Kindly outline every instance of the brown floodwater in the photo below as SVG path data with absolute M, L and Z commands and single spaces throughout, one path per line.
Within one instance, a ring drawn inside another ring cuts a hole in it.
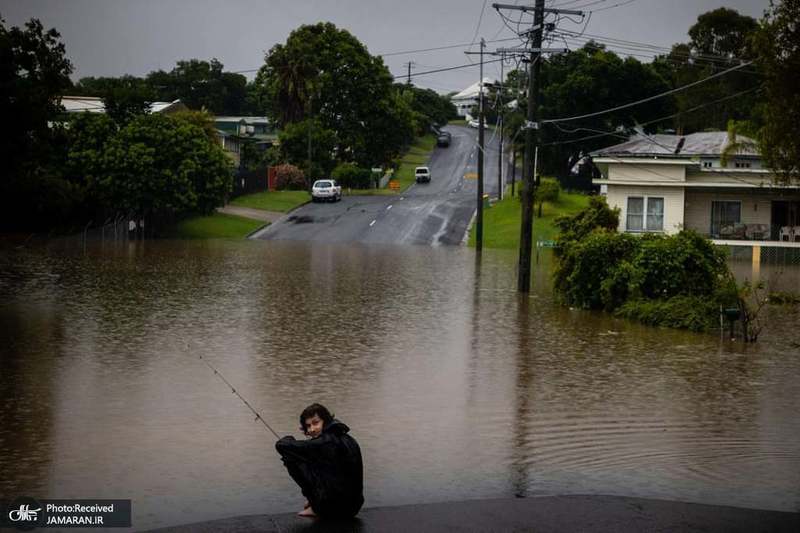
M 304 501 L 273 450 L 274 438 L 197 357 L 203 355 L 224 374 L 279 433 L 299 436 L 297 414 L 313 400 L 326 404 L 349 426 L 364 450 L 366 506 L 552 494 L 612 494 L 789 511 L 800 511 L 800 310 L 796 307 L 768 307 L 761 340 L 752 346 L 711 335 L 644 327 L 599 313 L 557 306 L 549 284 L 550 255 L 542 253 L 530 298 L 515 293 L 516 254 L 485 250 L 480 264 L 470 249 L 229 241 L 71 245 L 67 243 L 0 250 L 0 497 L 133 499 L 133 526 L 142 529 L 238 515 L 297 511 Z

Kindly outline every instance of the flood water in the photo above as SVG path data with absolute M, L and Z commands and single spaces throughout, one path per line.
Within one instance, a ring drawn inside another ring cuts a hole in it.
M 709 335 L 644 327 L 599 313 L 571 310 L 555 304 L 549 282 L 549 255 L 541 256 L 529 299 L 515 293 L 516 254 L 485 250 L 480 264 L 471 249 L 233 241 L 159 242 L 80 247 L 52 245 L 2 250 L 0 260 L 0 498 L 132 498 L 135 530 L 239 515 L 298 511 L 304 501 L 273 450 L 274 438 L 198 358 L 201 354 L 222 372 L 278 432 L 299 437 L 297 414 L 313 400 L 327 404 L 352 430 L 364 453 L 366 506 L 552 494 L 612 494 L 789 511 L 800 511 L 800 309 L 770 306 L 760 341 L 751 346 Z

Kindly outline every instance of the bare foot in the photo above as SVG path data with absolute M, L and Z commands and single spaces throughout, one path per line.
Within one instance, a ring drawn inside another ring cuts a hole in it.
M 309 517 L 315 517 L 318 515 L 312 510 L 314 509 L 309 506 L 302 511 L 298 513 L 298 516 Z

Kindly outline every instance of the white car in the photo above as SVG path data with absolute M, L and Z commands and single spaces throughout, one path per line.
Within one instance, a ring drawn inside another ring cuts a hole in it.
M 329 200 L 335 202 L 341 200 L 342 194 L 341 186 L 338 185 L 335 180 L 329 179 L 324 179 L 315 181 L 311 190 L 312 201 L 316 202 L 317 201 Z
M 431 175 L 429 167 L 425 166 L 419 166 L 421 167 L 416 167 L 415 172 L 415 178 L 417 183 L 426 182 L 430 183 L 431 179 Z
M 477 119 L 473 119 L 468 122 L 468 126 L 474 128 L 479 128 L 479 122 Z

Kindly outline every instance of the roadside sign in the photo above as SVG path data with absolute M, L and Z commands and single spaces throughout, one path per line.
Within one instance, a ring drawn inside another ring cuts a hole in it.
M 400 187 L 399 181 L 395 180 L 390 180 L 389 183 L 389 188 L 394 191 L 399 191 Z

